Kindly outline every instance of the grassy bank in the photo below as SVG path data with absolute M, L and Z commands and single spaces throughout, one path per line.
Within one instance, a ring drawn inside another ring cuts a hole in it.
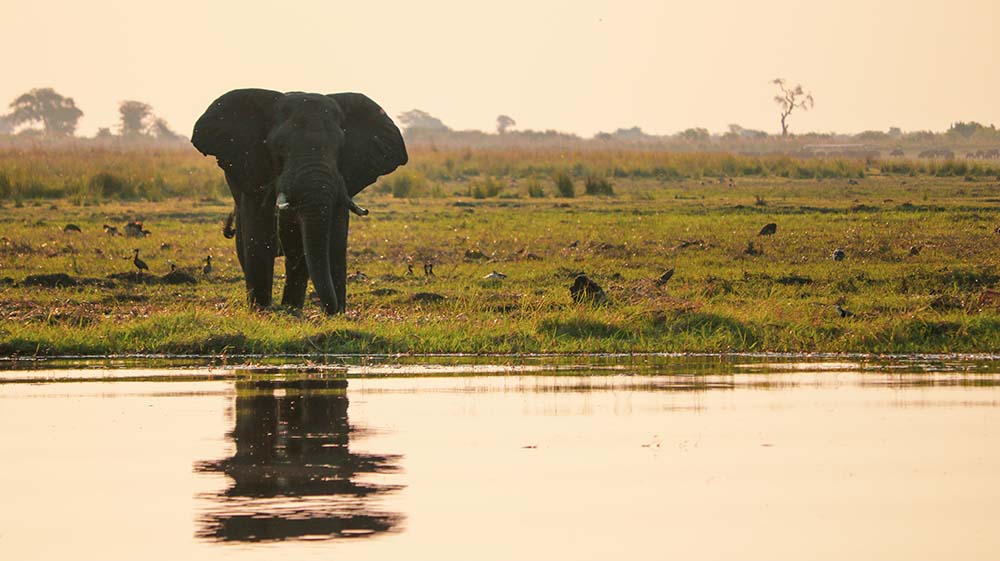
M 0 354 L 324 352 L 603 352 L 719 351 L 986 352 L 1000 348 L 1000 234 L 1000 189 L 994 177 L 941 177 L 920 174 L 891 175 L 853 161 L 863 171 L 800 179 L 772 174 L 725 173 L 722 180 L 703 172 L 670 177 L 628 172 L 647 164 L 627 165 L 630 154 L 574 155 L 544 168 L 541 156 L 488 160 L 482 154 L 427 154 L 357 198 L 373 214 L 352 222 L 349 268 L 366 276 L 348 284 L 348 315 L 326 319 L 311 301 L 303 314 L 249 312 L 244 303 L 242 278 L 232 245 L 220 232 L 229 205 L 209 160 L 169 154 L 163 163 L 122 161 L 119 169 L 70 158 L 47 169 L 80 167 L 79 178 L 107 171 L 133 178 L 135 184 L 161 177 L 166 190 L 191 193 L 153 202 L 100 197 L 7 200 L 0 210 L 0 311 Z M 567 290 L 577 272 L 586 272 L 605 289 L 611 302 L 601 306 L 574 303 Z M 140 219 L 153 234 L 140 239 L 107 236 L 101 226 Z M 51 288 L 25 285 L 28 275 L 67 273 L 76 285 Z M 158 281 L 172 263 L 195 274 L 197 284 L 168 285 Z M 143 277 L 108 277 L 133 270 L 130 253 L 137 247 L 152 271 Z M 586 196 L 586 178 L 605 181 L 614 196 Z M 556 196 L 559 175 L 572 182 L 575 197 Z M 663 287 L 653 282 L 670 266 L 677 272 Z M 203 258 L 213 254 L 213 274 L 200 274 Z M 777 223 L 775 236 L 756 236 L 762 225 Z M 500 281 L 481 278 L 494 269 L 508 275 Z M 830 258 L 838 246 L 846 252 L 843 262 Z M 423 263 L 434 263 L 434 277 L 424 276 Z M 62 231 L 67 222 L 80 226 L 81 233 Z M 7 178 L 22 176 L 6 164 Z M 842 318 L 837 305 L 854 315 Z

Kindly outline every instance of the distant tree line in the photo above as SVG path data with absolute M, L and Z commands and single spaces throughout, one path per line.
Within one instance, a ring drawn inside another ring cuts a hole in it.
M 73 98 L 61 95 L 52 88 L 36 88 L 19 96 L 9 104 L 10 112 L 0 116 L 0 134 L 5 135 L 44 136 L 54 138 L 65 138 L 74 136 L 79 120 L 85 114 L 77 107 Z M 126 139 L 151 138 L 161 140 L 177 140 L 183 138 L 173 131 L 164 119 L 156 117 L 150 105 L 141 101 L 126 100 L 119 103 L 119 122 L 117 128 L 119 136 Z M 97 138 L 111 138 L 115 136 L 108 127 L 101 127 L 97 134 Z

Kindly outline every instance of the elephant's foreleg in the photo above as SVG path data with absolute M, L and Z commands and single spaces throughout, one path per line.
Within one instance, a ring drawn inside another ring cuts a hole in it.
M 309 277 L 301 233 L 301 229 L 297 223 L 290 220 L 288 224 L 282 222 L 279 227 L 279 234 L 285 258 L 286 281 L 281 302 L 284 307 L 303 308 Z
M 244 196 L 239 206 L 240 216 L 237 222 L 240 232 L 238 238 L 242 238 L 243 254 L 241 260 L 245 275 L 249 304 L 255 308 L 270 307 L 272 294 L 274 261 L 276 252 L 275 213 L 273 197 L 265 200 Z
M 239 220 L 236 220 L 235 227 L 235 245 L 239 262 L 244 275 L 246 275 L 246 269 L 244 255 L 244 249 L 243 232 Z M 238 206 L 233 211 L 238 214 L 240 210 Z

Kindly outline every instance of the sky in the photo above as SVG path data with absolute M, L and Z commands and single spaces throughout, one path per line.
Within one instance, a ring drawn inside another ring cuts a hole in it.
M 780 77 L 814 94 L 815 108 L 789 117 L 791 132 L 859 132 L 865 130 L 946 130 L 952 122 L 973 120 L 1000 126 L 1000 37 L 994 28 L 1000 20 L 1000 3 L 995 0 L 811 0 L 702 0 L 695 2 L 608 0 L 507 0 L 500 2 L 447 0 L 341 2 L 301 0 L 280 3 L 216 0 L 156 2 L 98 0 L 37 2 L 0 0 L 2 67 L 0 71 L 0 112 L 22 92 L 48 86 L 73 99 L 84 113 L 77 134 L 93 135 L 99 127 L 116 127 L 120 100 L 143 100 L 178 132 L 189 136 L 194 122 L 214 98 L 233 88 L 248 87 L 328 93 L 352 90 L 368 94 L 394 116 L 414 108 L 433 114 L 454 129 L 494 130 L 498 114 L 513 116 L 519 129 L 555 129 L 585 136 L 638 125 L 649 134 L 671 134 L 695 126 L 722 133 L 730 123 L 778 134 L 780 127 L 772 79 Z

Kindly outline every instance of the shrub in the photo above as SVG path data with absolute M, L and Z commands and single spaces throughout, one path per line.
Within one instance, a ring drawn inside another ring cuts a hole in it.
M 133 199 L 137 197 L 135 186 L 125 179 L 108 172 L 101 172 L 92 176 L 88 182 L 88 186 L 91 192 L 99 194 L 103 198 Z
M 469 195 L 474 198 L 481 199 L 489 197 L 495 197 L 499 195 L 502 190 L 502 185 L 499 180 L 492 177 L 488 177 L 483 180 L 475 183 L 470 186 Z
M 612 184 L 605 178 L 592 175 L 586 177 L 585 182 L 585 191 L 587 195 L 602 196 L 614 196 L 614 192 Z
M 563 172 L 555 177 L 556 190 L 559 197 L 571 198 L 575 196 L 575 187 L 572 178 Z
M 534 198 L 541 198 L 545 197 L 545 193 L 543 188 L 538 181 L 533 179 L 527 185 L 527 192 L 529 197 Z
M 394 198 L 404 198 L 420 196 L 426 189 L 427 182 L 425 177 L 422 173 L 406 170 L 408 171 L 397 172 L 392 175 L 389 180 L 385 182 L 385 186 L 379 189 L 380 192 L 391 192 Z

